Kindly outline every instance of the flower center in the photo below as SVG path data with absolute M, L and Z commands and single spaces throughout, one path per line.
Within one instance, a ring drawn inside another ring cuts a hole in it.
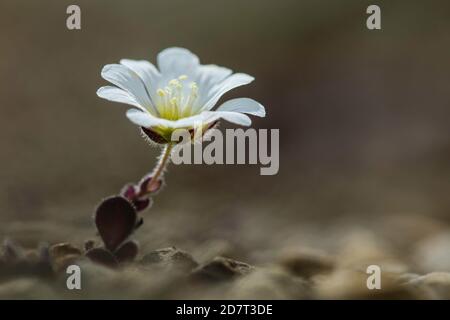
M 196 102 L 198 95 L 198 85 L 194 82 L 187 83 L 188 78 L 186 75 L 182 75 L 177 78 L 170 80 L 165 88 L 158 88 L 157 92 L 158 96 L 156 106 L 161 117 L 170 120 L 176 120 L 187 117 L 192 115 L 194 103 Z

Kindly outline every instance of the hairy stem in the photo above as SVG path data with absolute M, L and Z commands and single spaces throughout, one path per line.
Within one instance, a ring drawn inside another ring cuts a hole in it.
M 152 174 L 152 178 L 148 186 L 147 185 L 147 190 L 152 190 L 153 185 L 157 183 L 158 179 L 162 176 L 168 164 L 170 159 L 170 155 L 173 147 L 173 143 L 169 143 L 167 144 L 166 144 L 163 150 L 160 158 L 159 161 L 155 167 Z

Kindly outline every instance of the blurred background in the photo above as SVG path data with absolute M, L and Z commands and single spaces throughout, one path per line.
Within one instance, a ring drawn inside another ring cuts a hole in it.
M 166 188 L 154 198 L 154 206 L 143 214 L 146 222 L 136 235 L 145 251 L 173 245 L 189 251 L 202 261 L 211 249 L 254 264 L 265 264 L 287 248 L 302 246 L 334 252 L 354 234 L 369 234 L 374 241 L 405 257 L 421 241 L 439 232 L 446 233 L 450 219 L 450 137 L 449 133 L 450 41 L 450 1 L 321 1 L 305 0 L 149 1 L 139 0 L 115 2 L 103 0 L 51 1 L 3 0 L 0 7 L 0 133 L 2 144 L 0 155 L 0 238 L 8 236 L 27 246 L 34 246 L 39 242 L 71 241 L 78 244 L 95 235 L 92 219 L 93 210 L 100 199 L 118 192 L 125 183 L 135 181 L 152 168 L 159 151 L 147 145 L 136 127 L 124 117 L 127 106 L 99 99 L 94 92 L 107 82 L 100 78 L 102 65 L 118 62 L 121 58 L 144 59 L 154 62 L 159 51 L 170 46 L 186 47 L 200 57 L 202 63 L 213 63 L 255 76 L 257 81 L 226 94 L 225 98 L 252 97 L 266 106 L 267 118 L 253 118 L 255 128 L 280 128 L 280 172 L 274 176 L 259 176 L 259 165 L 197 165 L 171 166 L 166 175 Z M 380 5 L 382 15 L 382 30 L 372 32 L 366 28 L 366 7 L 371 4 Z M 71 4 L 80 5 L 82 14 L 82 30 L 72 31 L 66 29 L 66 7 Z M 221 128 L 231 127 L 223 122 Z

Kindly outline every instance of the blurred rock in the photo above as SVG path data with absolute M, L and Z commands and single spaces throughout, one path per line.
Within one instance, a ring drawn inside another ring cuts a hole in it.
M 236 299 L 307 299 L 311 298 L 311 290 L 306 281 L 300 278 L 291 276 L 290 274 L 283 270 L 279 269 L 257 269 L 246 276 L 238 279 L 230 290 L 227 298 Z
M 381 272 L 381 288 L 369 290 L 367 286 L 367 280 L 369 275 L 364 272 L 347 269 L 338 269 L 329 275 L 316 277 L 314 280 L 316 294 L 316 298 L 323 299 L 415 299 L 421 297 L 418 292 L 409 287 L 402 285 L 397 279 L 397 275 L 385 272 Z
M 56 258 L 53 262 L 53 267 L 55 271 L 60 272 L 64 271 L 68 268 L 67 267 L 74 264 L 78 265 L 81 261 L 85 259 L 85 257 L 80 255 L 74 254 L 66 254 L 68 255 L 61 256 Z
M 328 273 L 332 271 L 334 267 L 334 260 L 329 256 L 317 250 L 302 248 L 304 249 L 290 250 L 282 253 L 278 261 L 281 266 L 288 271 L 295 275 L 302 277 L 308 278 L 315 275 L 319 274 Z
M 35 278 L 30 278 L 18 278 L 10 280 L 0 284 L 0 299 L 54 299 L 58 298 L 58 297 L 51 287 L 45 281 Z
M 417 242 L 442 231 L 443 227 L 442 223 L 440 221 L 428 216 L 420 214 L 409 213 L 407 214 L 390 215 L 381 221 L 379 227 L 383 232 L 385 239 L 390 241 L 394 245 L 403 249 L 410 249 L 412 244 Z
M 450 231 L 446 231 L 432 236 L 425 239 L 418 244 L 414 255 L 414 259 L 418 265 L 423 271 L 428 272 L 433 272 L 437 271 L 450 272 Z
M 376 237 L 374 233 L 364 230 L 355 230 L 345 237 L 342 246 L 336 255 L 336 260 L 338 267 L 352 269 L 360 270 L 364 272 L 369 265 L 376 265 L 380 267 L 383 273 L 387 272 L 400 274 L 408 272 L 408 268 L 406 264 L 395 256 L 388 248 L 387 244 L 380 238 Z
M 191 270 L 198 266 L 198 264 L 190 254 L 182 250 L 180 250 L 175 247 L 170 247 L 168 248 L 159 249 L 144 255 L 141 261 L 142 265 L 152 265 L 157 264 L 166 267 L 175 268 L 185 270 Z
M 80 249 L 74 246 L 69 243 L 59 243 L 51 246 L 50 247 L 49 252 L 52 259 L 60 258 L 61 257 L 67 255 L 81 255 L 81 252 L 82 253 Z
M 398 275 L 397 280 L 399 283 L 404 284 L 410 281 L 419 277 L 421 276 L 419 274 L 411 273 L 404 273 L 406 274 L 402 274 Z
M 192 274 L 195 279 L 211 281 L 218 281 L 229 280 L 236 277 L 248 274 L 254 269 L 254 267 L 246 263 L 227 258 L 221 257 L 216 257 L 211 261 L 200 266 L 194 270 Z
M 414 278 L 407 282 L 407 285 L 411 286 L 421 291 L 423 295 L 430 299 L 450 299 L 450 273 L 444 272 L 434 272 L 418 277 Z
M 79 262 L 79 265 L 82 271 L 82 290 L 78 292 L 68 292 L 66 289 L 63 293 L 67 298 L 108 299 L 164 299 L 176 297 L 180 292 L 186 292 L 184 277 L 177 273 L 165 272 L 161 269 L 153 265 L 147 267 L 143 267 L 128 265 L 120 268 L 114 269 L 98 264 L 87 259 Z M 60 287 L 65 286 L 65 277 L 61 277 L 61 282 Z
M 197 258 L 199 262 L 204 262 L 209 261 L 218 256 L 236 256 L 237 252 L 235 247 L 228 241 L 223 239 L 213 239 L 207 241 L 203 243 L 197 248 L 192 252 Z
M 33 249 L 27 250 L 9 240 L 5 240 L 3 247 L 3 252 L 0 261 L 0 278 L 21 277 L 27 276 L 46 277 L 50 277 L 53 275 L 53 271 L 50 259 L 48 244 L 40 244 L 37 249 Z
M 55 271 L 61 271 L 65 270 L 68 266 L 72 264 L 76 264 L 79 260 L 84 258 L 82 255 L 82 251 L 78 248 L 74 246 L 69 243 L 59 243 L 51 246 L 49 250 L 50 258 L 51 258 L 53 267 Z

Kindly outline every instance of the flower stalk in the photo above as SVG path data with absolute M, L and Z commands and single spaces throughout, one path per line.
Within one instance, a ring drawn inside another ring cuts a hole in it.
M 158 183 L 158 180 L 162 177 L 167 166 L 170 160 L 171 151 L 172 151 L 174 143 L 169 143 L 164 146 L 164 147 L 162 152 L 158 163 L 155 167 L 153 171 L 151 180 L 147 186 L 147 190 L 152 190 L 154 186 Z

